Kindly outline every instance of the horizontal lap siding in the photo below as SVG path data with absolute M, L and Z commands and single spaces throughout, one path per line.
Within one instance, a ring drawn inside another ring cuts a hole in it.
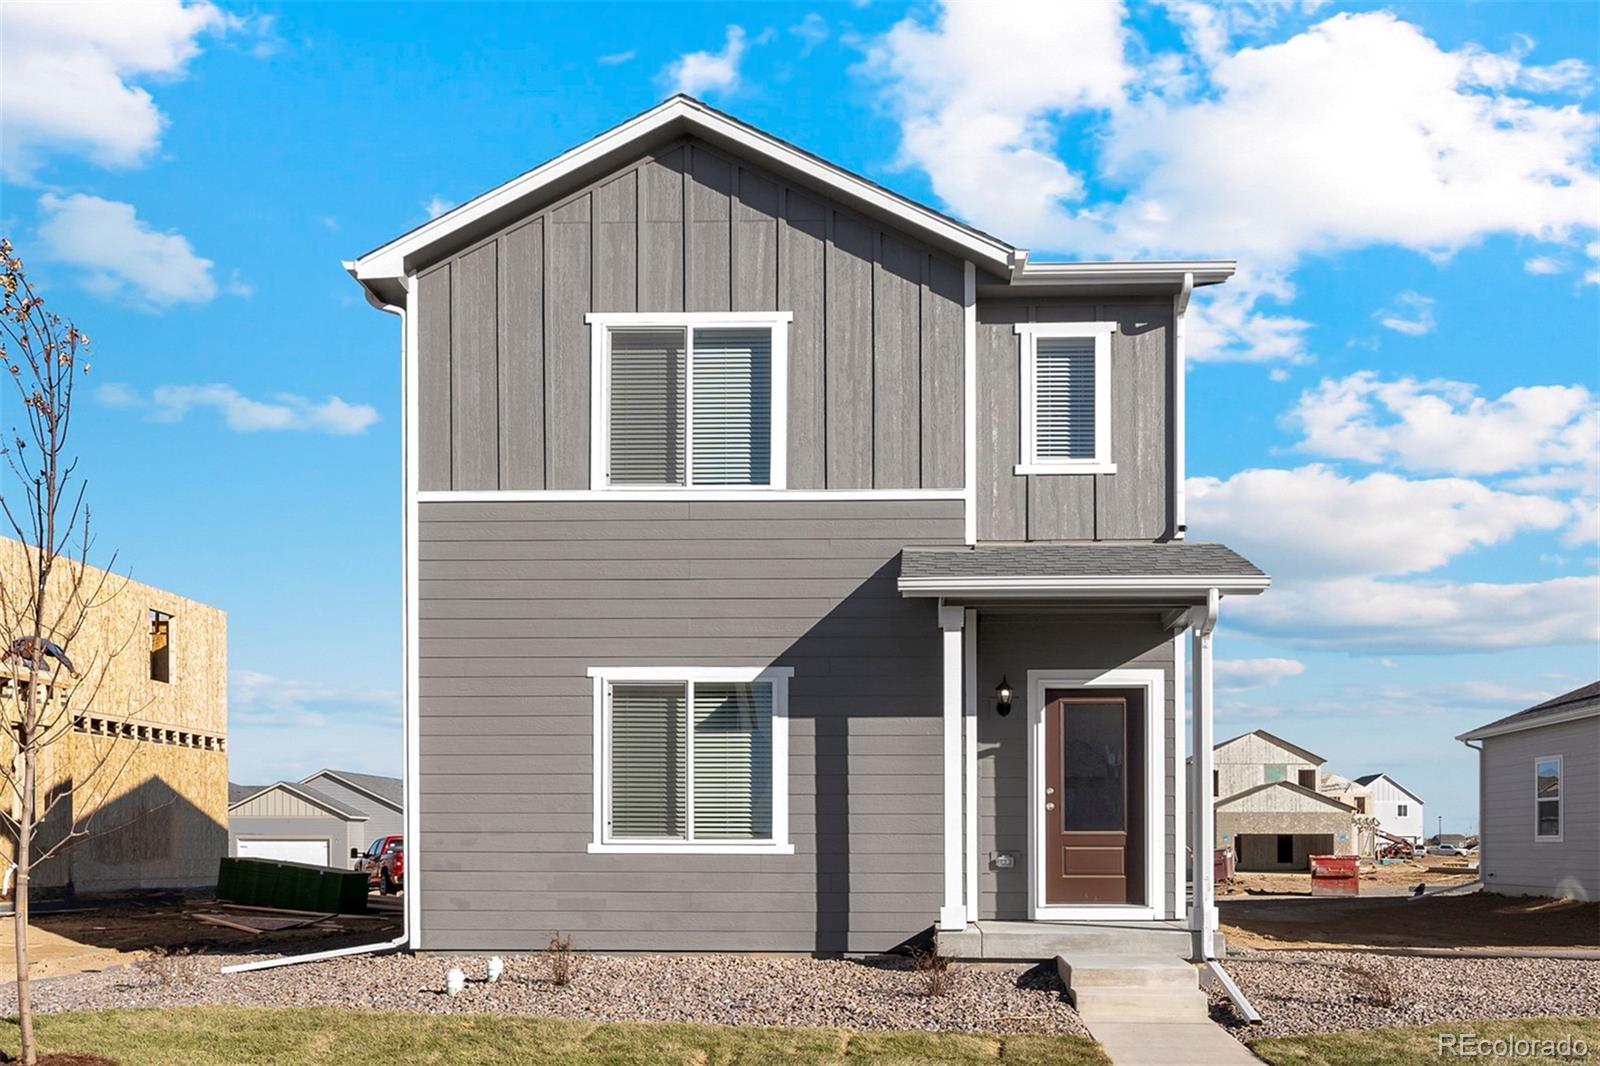
M 421 490 L 580 489 L 589 487 L 589 312 L 786 311 L 794 315 L 789 331 L 788 484 L 794 488 L 960 488 L 962 484 L 963 265 L 916 241 L 696 141 L 667 146 L 423 270 L 419 278 L 419 468 Z
M 1513 894 L 1563 895 L 1600 900 L 1600 718 L 1592 718 L 1488 738 L 1483 741 L 1481 863 L 1486 890 Z M 1555 755 L 1563 757 L 1563 839 L 1559 842 L 1534 840 L 1534 766 L 1536 758 Z
M 894 587 L 902 544 L 960 542 L 963 522 L 960 502 L 617 503 L 424 503 L 420 521 L 421 839 L 424 947 L 440 950 L 536 950 L 559 928 L 585 950 L 875 951 L 891 947 L 931 925 L 940 902 L 941 806 L 940 646 L 933 604 L 902 599 Z M 588 855 L 593 819 L 592 665 L 790 665 L 790 856 Z

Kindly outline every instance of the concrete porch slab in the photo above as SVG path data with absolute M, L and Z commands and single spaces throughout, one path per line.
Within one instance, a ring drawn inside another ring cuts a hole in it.
M 1184 924 L 1174 921 L 1141 921 L 1051 922 L 980 920 L 959 931 L 941 931 L 936 934 L 936 948 L 940 954 L 961 961 L 1048 961 L 1058 956 L 1139 957 L 1188 960 L 1192 951 L 1192 935 Z

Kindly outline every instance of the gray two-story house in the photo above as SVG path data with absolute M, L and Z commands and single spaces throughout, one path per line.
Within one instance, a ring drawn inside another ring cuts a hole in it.
M 1193 924 L 1209 951 L 1211 855 L 1202 847 L 1189 904 L 1190 840 L 1211 841 L 1211 632 L 1223 597 L 1261 593 L 1268 577 L 1227 548 L 1184 539 L 1184 317 L 1193 288 L 1226 281 L 1231 262 L 1048 263 L 684 96 L 675 97 L 347 264 L 370 301 L 403 321 L 405 499 L 407 927 L 413 949 L 539 950 L 558 929 L 589 950 L 880 952 L 934 929 L 953 955 L 1037 955 L 1017 935 L 1070 922 Z M 1185 709 L 1192 706 L 1200 765 L 1184 780 Z

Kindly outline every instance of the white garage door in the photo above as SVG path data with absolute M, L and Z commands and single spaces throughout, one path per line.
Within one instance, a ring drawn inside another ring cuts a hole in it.
M 329 843 L 325 840 L 314 841 L 300 840 L 239 840 L 237 854 L 240 858 L 264 858 L 326 866 L 329 862 Z

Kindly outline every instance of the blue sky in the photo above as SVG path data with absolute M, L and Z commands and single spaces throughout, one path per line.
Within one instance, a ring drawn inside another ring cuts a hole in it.
M 1589 4 L 1129 5 L 509 5 L 6 5 L 0 219 L 51 299 L 95 339 L 94 399 L 78 436 L 100 538 L 135 575 L 229 611 L 234 780 L 303 775 L 325 764 L 389 773 L 399 766 L 399 375 L 397 321 L 368 308 L 338 264 L 682 89 L 809 149 L 1032 249 L 1035 257 L 1215 256 L 1241 260 L 1237 281 L 1196 301 L 1190 384 L 1191 535 L 1231 542 L 1279 577 L 1260 603 L 1224 605 L 1218 735 L 1264 726 L 1324 755 L 1338 773 L 1392 772 L 1458 831 L 1475 821 L 1475 759 L 1452 735 L 1600 675 L 1597 454 L 1600 450 L 1600 129 L 1594 84 L 1600 10 Z

